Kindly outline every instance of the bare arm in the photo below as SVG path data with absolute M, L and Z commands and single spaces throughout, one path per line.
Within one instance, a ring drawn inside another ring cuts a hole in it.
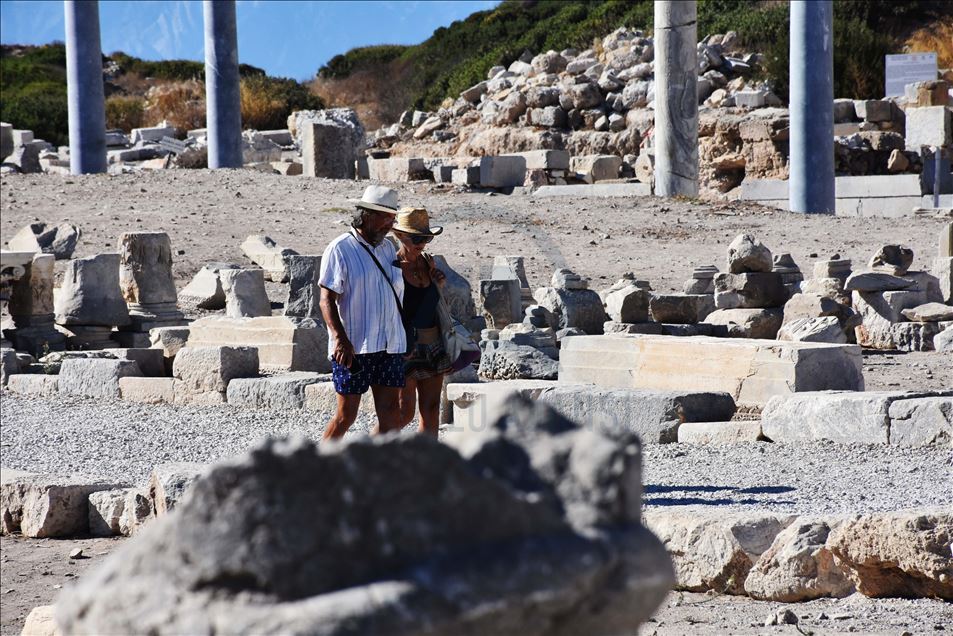
M 353 360 L 354 352 L 353 346 L 348 338 L 341 321 L 336 301 L 339 294 L 321 286 L 321 293 L 319 305 L 325 322 L 335 339 L 335 348 L 332 354 L 332 358 L 341 365 L 345 367 L 350 367 Z

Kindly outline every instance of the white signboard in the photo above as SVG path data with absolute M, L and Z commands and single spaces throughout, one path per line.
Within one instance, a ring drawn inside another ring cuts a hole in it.
M 886 55 L 885 73 L 886 77 L 885 86 L 885 96 L 904 96 L 904 85 L 917 82 L 937 79 L 937 52 L 899 55 Z

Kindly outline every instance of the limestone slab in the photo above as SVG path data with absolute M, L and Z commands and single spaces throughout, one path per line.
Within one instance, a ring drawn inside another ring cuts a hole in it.
M 124 400 L 148 404 L 171 404 L 175 403 L 174 394 L 174 378 L 158 377 L 124 377 L 119 380 L 120 397 Z
M 772 396 L 829 389 L 863 390 L 861 349 L 854 345 L 723 338 L 621 334 L 604 336 L 578 336 L 564 340 L 561 346 L 559 380 L 568 383 L 591 383 L 606 387 L 727 392 L 739 404 L 764 405 Z
M 91 493 L 121 487 L 126 484 L 101 482 L 78 476 L 32 475 L 7 476 L 6 471 L 0 484 L 0 529 L 5 534 L 19 531 L 25 536 L 39 538 L 82 536 L 88 532 L 88 498 Z
M 209 466 L 205 464 L 193 462 L 175 462 L 156 465 L 149 477 L 148 496 L 152 504 L 154 516 L 158 517 L 166 514 L 171 511 L 187 492 L 191 485 L 208 470 Z
M 594 184 L 568 185 L 548 185 L 540 187 L 533 193 L 533 197 L 558 197 L 562 196 L 583 197 L 590 196 L 618 198 L 633 197 L 646 197 L 652 195 L 652 186 L 647 183 L 598 183 Z
M 856 392 L 822 391 L 775 397 L 765 406 L 762 415 L 762 430 L 765 436 L 776 442 L 795 442 L 823 439 L 841 443 L 920 445 L 943 441 L 950 436 L 949 414 L 952 391 L 936 393 L 888 392 Z M 893 436 L 894 423 L 890 410 L 897 416 L 897 437 Z
M 269 371 L 307 371 L 330 372 L 330 363 L 327 356 L 328 337 L 326 328 L 321 324 L 309 319 L 299 320 L 283 316 L 248 318 L 232 318 L 213 316 L 194 321 L 190 326 L 189 345 L 198 347 L 213 346 L 249 346 L 258 349 L 260 368 Z
M 501 188 L 522 186 L 525 180 L 526 166 L 526 158 L 519 156 L 485 156 L 480 159 L 480 185 L 484 187 Z
M 58 385 L 59 391 L 64 394 L 91 397 L 105 397 L 120 398 L 119 382 L 120 378 L 130 376 L 142 376 L 142 372 L 136 362 L 132 360 L 126 360 L 95 358 L 71 358 L 63 361 L 60 369 Z
M 58 375 L 32 374 L 16 374 L 9 377 L 7 383 L 7 389 L 13 393 L 28 395 L 50 396 L 54 395 L 59 391 L 58 386 Z
M 737 420 L 735 421 L 711 422 L 684 422 L 678 428 L 678 442 L 693 444 L 728 444 L 746 442 L 753 442 L 762 439 L 760 420 Z
M 304 393 L 303 408 L 308 410 L 321 412 L 330 417 L 337 410 L 337 394 L 331 381 L 310 383 L 304 387 Z M 361 396 L 359 413 L 375 413 L 372 392 L 368 391 Z
M 208 347 L 188 346 L 178 352 L 173 367 L 174 378 L 183 381 L 183 386 L 187 391 L 199 393 L 211 391 L 224 392 L 232 379 L 256 377 L 259 371 L 258 351 L 252 347 L 240 347 L 222 346 Z
M 227 400 L 230 405 L 244 408 L 281 410 L 290 409 L 299 409 L 304 407 L 306 386 L 320 382 L 327 382 L 331 380 L 330 375 L 311 372 L 291 372 L 283 374 L 258 378 L 245 378 L 235 379 L 230 382 L 226 392 Z

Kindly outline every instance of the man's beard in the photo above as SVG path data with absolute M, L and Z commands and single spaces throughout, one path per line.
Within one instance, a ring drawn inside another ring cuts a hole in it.
M 375 247 L 381 244 L 386 236 L 388 230 L 379 230 L 375 233 L 365 229 L 366 239 L 371 245 Z

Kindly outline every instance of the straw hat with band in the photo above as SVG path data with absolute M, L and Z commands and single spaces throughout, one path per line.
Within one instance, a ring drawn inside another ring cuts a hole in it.
M 350 202 L 354 203 L 356 207 L 368 210 L 388 213 L 395 215 L 398 213 L 398 195 L 396 190 L 382 186 L 376 185 L 371 185 L 366 188 L 361 199 L 351 199 Z
M 410 235 L 425 236 L 436 236 L 442 233 L 444 227 L 440 226 L 431 227 L 429 223 L 429 215 L 427 209 L 420 207 L 406 207 L 399 210 L 396 221 L 392 229 L 395 231 L 402 232 Z

